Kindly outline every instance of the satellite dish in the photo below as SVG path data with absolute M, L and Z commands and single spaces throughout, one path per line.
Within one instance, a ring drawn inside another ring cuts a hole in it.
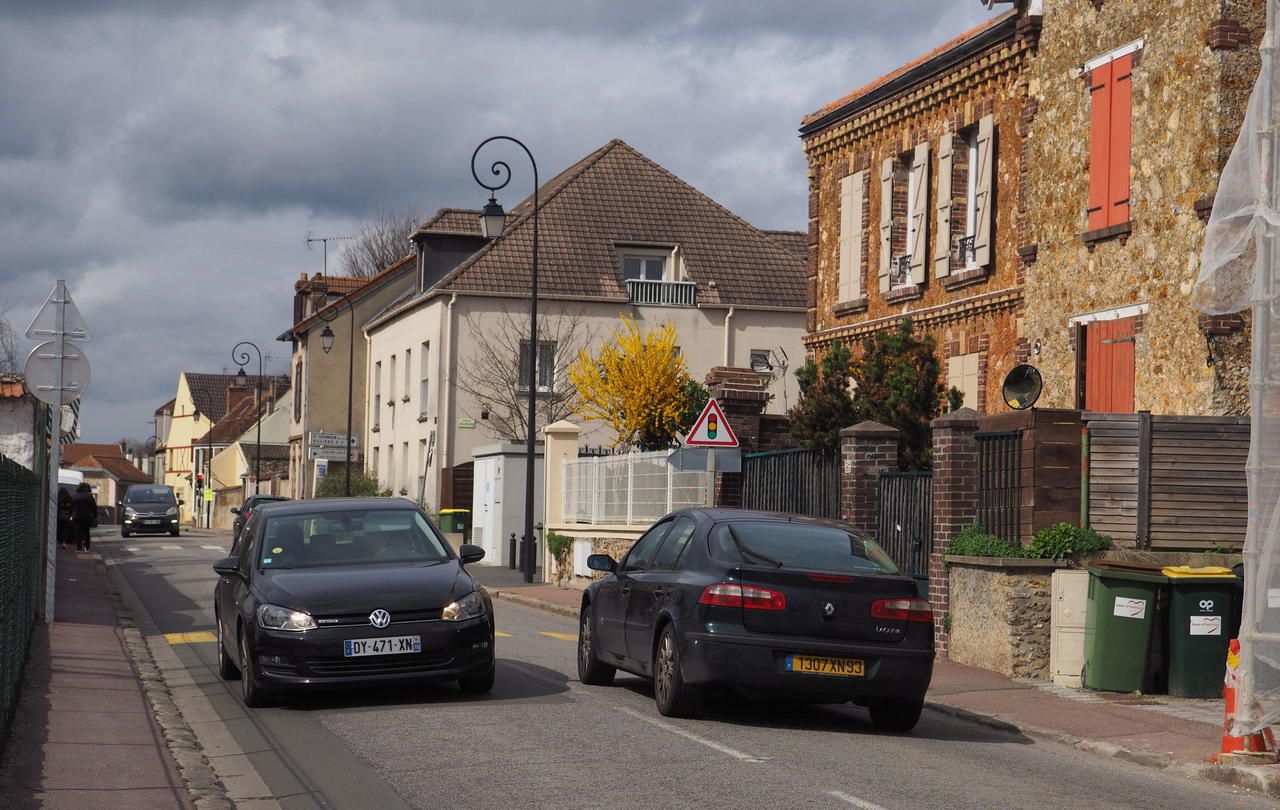
M 1043 381 L 1040 372 L 1033 366 L 1026 364 L 1021 364 L 1012 369 L 1006 377 L 1002 387 L 1002 394 L 1005 402 L 1011 409 L 1020 410 L 1032 407 L 1039 397 L 1043 389 Z

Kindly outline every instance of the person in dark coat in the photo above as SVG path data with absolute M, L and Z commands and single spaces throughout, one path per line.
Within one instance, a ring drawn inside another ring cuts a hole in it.
M 93 496 L 89 484 L 81 482 L 77 487 L 76 492 L 71 497 L 72 525 L 72 534 L 75 540 L 77 551 L 88 551 L 90 546 L 90 530 L 96 518 L 97 510 L 96 500 Z
M 68 490 L 59 487 L 57 502 L 57 538 L 60 548 L 66 549 L 72 533 L 72 520 L 71 495 Z

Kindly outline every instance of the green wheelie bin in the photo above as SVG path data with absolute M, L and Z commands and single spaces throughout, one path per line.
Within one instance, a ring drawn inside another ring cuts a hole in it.
M 465 532 L 470 521 L 470 510 L 466 509 L 441 509 L 439 514 L 440 516 L 440 526 L 441 530 L 447 533 L 460 533 Z
M 1234 610 L 1234 601 L 1237 579 L 1231 569 L 1218 567 L 1193 568 L 1188 566 L 1164 567 L 1163 572 L 1169 579 L 1170 591 L 1169 612 L 1169 650 L 1168 693 L 1173 696 L 1193 698 L 1215 698 L 1221 696 Z
M 1085 659 L 1083 681 L 1085 687 L 1102 691 L 1135 692 L 1144 690 L 1148 674 L 1148 660 L 1155 624 L 1156 609 L 1161 592 L 1167 582 L 1160 566 L 1113 561 L 1099 561 L 1088 564 L 1089 577 L 1084 645 Z

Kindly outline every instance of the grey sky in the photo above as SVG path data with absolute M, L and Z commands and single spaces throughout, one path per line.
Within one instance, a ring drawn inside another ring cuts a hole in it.
M 65 277 L 96 338 L 88 348 L 95 379 L 82 408 L 86 440 L 146 436 L 153 410 L 173 395 L 179 370 L 217 371 L 230 364 L 230 349 L 240 339 L 255 340 L 283 371 L 289 347 L 274 340 L 289 324 L 293 280 L 320 269 L 320 254 L 305 251 L 304 234 L 345 234 L 379 207 L 481 205 L 485 198 L 468 173 L 471 150 L 489 134 L 519 136 L 536 153 L 544 178 L 618 136 L 758 226 L 803 229 L 806 209 L 805 165 L 796 133 L 801 117 L 990 16 L 977 0 L 817 0 L 745 3 L 726 0 L 489 2 L 221 2 L 50 0 L 0 3 L 0 289 L 15 327 L 24 328 L 58 277 Z

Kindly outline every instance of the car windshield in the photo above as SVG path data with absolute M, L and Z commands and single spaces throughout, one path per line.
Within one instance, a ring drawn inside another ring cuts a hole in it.
M 140 503 L 160 503 L 171 504 L 175 503 L 172 491 L 166 486 L 132 486 L 127 492 L 124 500 L 125 504 Z
M 717 525 L 709 535 L 712 557 L 731 563 L 847 573 L 865 572 L 893 574 L 898 572 L 898 568 L 883 550 L 871 540 L 839 528 L 808 523 L 773 521 L 734 521 Z
M 268 517 L 265 522 L 258 558 L 261 569 L 280 569 L 396 563 L 403 564 L 437 564 L 451 558 L 445 544 L 418 511 L 410 509 L 395 510 L 376 509 L 301 513 Z

